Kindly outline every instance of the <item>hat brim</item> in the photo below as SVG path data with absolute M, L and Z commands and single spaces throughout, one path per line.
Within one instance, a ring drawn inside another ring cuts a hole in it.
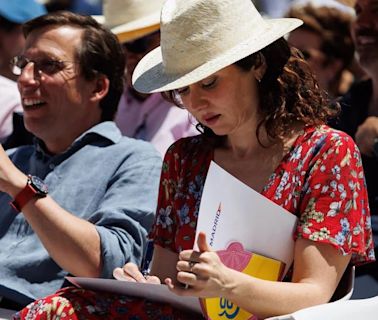
M 150 93 L 168 91 L 184 87 L 199 81 L 224 68 L 262 49 L 282 37 L 286 34 L 300 26 L 303 22 L 301 20 L 293 18 L 282 18 L 280 19 L 274 19 L 266 20 L 267 26 L 263 32 L 257 37 L 255 36 L 247 39 L 236 46 L 231 48 L 217 57 L 187 72 L 179 74 L 167 74 L 164 69 L 162 59 L 161 47 L 156 48 L 149 53 L 139 62 L 134 71 L 132 79 L 133 85 L 136 90 L 143 93 Z
M 145 36 L 154 32 L 160 29 L 160 25 L 159 23 L 157 24 L 135 30 L 128 31 L 117 33 L 116 32 L 117 39 L 118 37 L 119 42 L 123 43 L 125 42 L 129 42 Z
M 120 42 L 124 42 L 131 41 L 149 34 L 160 29 L 160 12 L 155 12 L 155 13 L 145 16 L 142 18 L 131 21 L 127 23 L 115 26 L 108 25 L 106 19 L 103 15 L 98 15 L 92 16 L 96 21 L 110 28 L 110 29 L 117 37 Z

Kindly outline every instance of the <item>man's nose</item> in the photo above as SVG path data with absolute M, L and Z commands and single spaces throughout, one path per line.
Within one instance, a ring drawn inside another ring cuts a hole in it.
M 23 86 L 32 85 L 39 85 L 40 77 L 38 70 L 36 70 L 34 62 L 28 62 L 24 68 L 22 69 L 21 73 L 18 78 L 18 82 L 20 86 L 25 85 Z

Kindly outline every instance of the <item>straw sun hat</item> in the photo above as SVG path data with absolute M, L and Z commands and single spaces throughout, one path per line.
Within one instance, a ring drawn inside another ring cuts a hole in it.
M 136 90 L 145 93 L 167 91 L 187 86 L 203 79 L 225 67 L 267 46 L 302 24 L 302 20 L 289 18 L 264 20 L 250 0 L 167 0 L 162 8 L 160 25 L 161 35 L 161 46 L 148 53 L 138 64 L 133 74 L 133 84 Z
M 160 12 L 164 2 L 164 0 L 104 0 L 103 5 L 103 16 L 93 16 L 97 21 L 111 29 L 111 30 L 118 38 L 121 43 L 124 42 L 131 41 L 151 33 L 159 29 L 160 25 Z

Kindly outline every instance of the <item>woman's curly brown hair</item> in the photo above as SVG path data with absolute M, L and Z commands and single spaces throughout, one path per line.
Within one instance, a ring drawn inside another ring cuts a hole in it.
M 318 125 L 326 123 L 327 119 L 331 118 L 337 114 L 338 110 L 337 106 L 331 106 L 325 93 L 320 89 L 312 71 L 300 52 L 293 47 L 291 49 L 285 39 L 281 38 L 269 46 L 263 49 L 258 53 L 237 62 L 236 65 L 240 66 L 243 70 L 250 70 L 252 66 L 256 65 L 257 57 L 261 54 L 264 58 L 267 65 L 267 69 L 263 77 L 259 86 L 260 104 L 260 114 L 262 118 L 257 130 L 263 125 L 266 129 L 268 135 L 273 141 L 277 139 L 283 139 L 294 123 L 300 122 L 306 125 Z M 251 59 L 252 61 L 242 61 L 246 59 Z
M 305 125 L 318 125 L 326 123 L 326 120 L 334 116 L 338 113 L 338 106 L 330 104 L 326 95 L 319 87 L 317 82 L 309 66 L 300 52 L 294 48 L 290 48 L 287 42 L 284 38 L 283 37 L 256 53 L 236 62 L 235 65 L 245 71 L 250 71 L 252 67 L 257 67 L 265 61 L 267 68 L 265 73 L 258 86 L 260 100 L 259 111 L 261 119 L 257 128 L 256 133 L 261 145 L 260 134 L 260 130 L 263 125 L 268 136 L 272 142 L 282 141 L 286 136 L 295 123 L 301 123 Z M 215 138 L 217 145 L 221 144 L 225 137 L 218 137 L 208 128 L 199 123 L 196 128 L 209 138 Z M 174 92 L 170 91 L 163 94 L 166 98 L 180 107 L 182 107 L 177 99 Z

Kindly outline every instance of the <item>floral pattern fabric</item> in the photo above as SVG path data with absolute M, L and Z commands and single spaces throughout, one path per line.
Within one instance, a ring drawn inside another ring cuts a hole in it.
M 370 217 L 364 176 L 360 154 L 352 138 L 344 133 L 325 126 L 315 127 L 308 125 L 294 143 L 292 147 L 272 174 L 262 192 L 263 195 L 297 216 L 299 221 L 294 235 L 295 239 L 303 238 L 332 245 L 345 255 L 352 254 L 352 263 L 357 264 L 374 260 L 374 256 Z M 211 161 L 214 157 L 213 149 L 207 145 L 203 137 L 198 136 L 180 140 L 168 150 L 164 161 L 160 185 L 158 212 L 150 237 L 154 239 L 156 244 L 176 252 L 193 247 L 197 219 L 205 178 Z
M 352 264 L 358 264 L 374 260 L 374 255 L 367 195 L 360 154 L 354 142 L 348 135 L 325 126 L 307 127 L 297 139 L 290 150 L 270 177 L 269 181 L 263 190 L 262 194 L 298 217 L 298 224 L 294 235 L 295 239 L 303 238 L 332 245 L 343 255 L 352 254 Z M 202 135 L 179 140 L 168 149 L 164 160 L 160 184 L 157 214 L 154 226 L 150 234 L 156 244 L 176 252 L 193 247 L 200 202 L 204 184 L 209 166 L 214 157 L 214 150 Z M 14 319 L 133 319 L 137 320 L 148 319 L 193 319 L 197 317 L 185 313 L 170 306 L 122 296 L 73 288 L 66 288 L 48 297 L 38 300 L 21 311 Z

